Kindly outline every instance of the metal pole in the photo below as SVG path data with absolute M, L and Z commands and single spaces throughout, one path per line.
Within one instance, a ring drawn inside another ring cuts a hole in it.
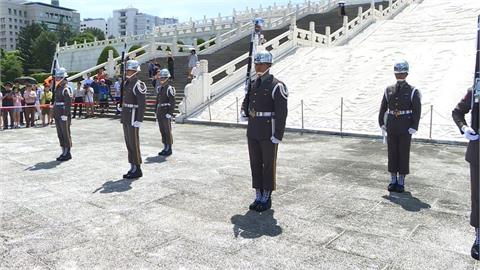
M 208 103 L 208 104 L 208 110 L 210 123 L 212 120 L 211 114 L 210 103 Z
M 340 125 L 340 131 L 342 138 L 343 136 L 343 105 L 344 107 L 343 97 L 341 97 L 341 110 Z
M 301 118 L 302 134 L 304 130 L 304 102 L 302 98 L 301 103 Z
M 429 138 L 432 139 L 432 135 L 433 119 L 433 105 L 431 105 L 431 107 L 430 112 L 431 110 L 430 119 L 430 125 Z
M 187 107 L 187 102 L 188 104 L 187 99 L 188 96 L 186 95 L 184 96 L 185 100 L 185 118 L 187 118 L 188 114 Z
M 237 125 L 239 122 L 239 110 L 238 106 L 239 104 L 239 100 L 237 96 L 236 99 L 236 115 Z

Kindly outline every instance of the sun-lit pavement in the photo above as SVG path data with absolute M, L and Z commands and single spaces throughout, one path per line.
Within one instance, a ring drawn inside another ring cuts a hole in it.
M 252 195 L 245 130 L 191 125 L 174 125 L 174 155 L 165 160 L 156 155 L 161 149 L 160 137 L 156 122 L 143 123 L 141 134 L 144 178 L 131 182 L 120 178 L 128 168 L 121 126 L 116 120 L 94 119 L 74 121 L 72 128 L 74 146 L 72 161 L 60 164 L 54 161 L 59 152 L 55 128 L 36 128 L 0 132 L 1 143 L 0 196 L 0 269 L 473 269 L 478 267 L 469 255 L 474 230 L 468 225 L 470 202 L 467 164 L 463 159 L 464 147 L 414 144 L 412 156 L 412 175 L 407 178 L 407 193 L 389 195 L 387 191 L 386 148 L 380 141 L 288 133 L 280 147 L 278 162 L 278 189 L 273 196 L 273 210 L 261 214 L 247 211 Z

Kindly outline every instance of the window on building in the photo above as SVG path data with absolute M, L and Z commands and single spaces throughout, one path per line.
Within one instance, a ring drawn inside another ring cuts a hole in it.
M 13 28 L 12 25 L 9 25 L 9 29 L 12 29 Z
M 14 19 L 14 22 L 17 23 L 17 19 Z
M 9 22 L 12 22 L 12 18 L 9 18 Z
M 22 25 L 23 21 L 21 18 L 19 21 Z
M 13 35 L 13 32 L 12 31 L 8 32 L 11 34 L 9 35 Z
M 18 29 L 17 25 L 15 25 L 14 28 L 17 29 Z
M 22 12 L 23 11 L 19 10 L 19 16 L 22 16 Z
M 17 11 L 18 10 L 14 9 L 14 15 L 17 15 Z
M 10 16 L 12 13 L 12 12 L 11 8 L 8 8 L 8 12 Z

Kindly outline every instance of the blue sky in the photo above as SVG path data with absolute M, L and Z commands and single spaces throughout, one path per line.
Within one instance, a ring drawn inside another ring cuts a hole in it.
M 254 7 L 259 7 L 260 2 L 264 8 L 274 3 L 281 4 L 288 3 L 288 0 L 260 0 L 262 1 L 254 0 L 231 1 L 225 0 L 202 0 L 198 1 L 188 0 L 170 0 L 152 1 L 110 0 L 86 0 L 82 1 L 76 0 L 60 0 L 60 5 L 66 7 L 78 10 L 82 18 L 106 18 L 111 17 L 113 9 L 119 9 L 132 6 L 139 9 L 141 12 L 162 17 L 177 17 L 183 21 L 187 20 L 191 17 L 194 19 L 202 19 L 204 14 L 209 18 L 218 16 L 219 11 L 224 16 L 232 15 L 233 8 L 236 8 L 237 10 Z M 303 3 L 305 0 L 291 0 L 292 4 Z M 49 3 L 52 1 L 46 0 L 40 0 L 39 2 Z

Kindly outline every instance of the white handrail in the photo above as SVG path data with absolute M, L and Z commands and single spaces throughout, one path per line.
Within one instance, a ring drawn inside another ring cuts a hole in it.
M 76 79 L 101 68 L 106 66 L 108 63 L 108 61 L 93 67 L 81 72 L 67 78 L 68 81 L 71 81 Z M 126 57 L 133 55 L 136 55 L 137 53 L 147 49 L 150 45 L 150 44 L 144 46 L 132 51 L 125 54 L 125 58 Z M 112 60 L 115 62 L 117 62 L 121 60 L 121 56 L 119 56 L 115 58 Z
M 222 66 L 209 73 L 211 77 L 214 77 L 225 71 L 232 66 L 233 66 L 241 62 L 247 58 L 248 58 L 248 53 L 246 53 L 242 55 Z M 286 37 L 291 33 L 290 30 L 288 30 L 275 38 L 269 41 L 262 45 L 265 48 L 274 44 L 282 39 Z

